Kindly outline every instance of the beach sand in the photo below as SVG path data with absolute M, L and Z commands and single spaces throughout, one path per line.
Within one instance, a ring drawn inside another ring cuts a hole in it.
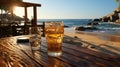
M 67 42 L 75 45 L 75 44 L 79 46 L 85 47 L 93 50 L 102 52 L 107 53 L 114 55 L 120 56 L 120 36 L 111 35 L 107 34 L 99 33 L 87 32 L 81 31 L 77 32 L 74 30 L 67 30 L 66 28 L 64 35 L 65 33 L 65 36 L 63 40 L 65 42 Z

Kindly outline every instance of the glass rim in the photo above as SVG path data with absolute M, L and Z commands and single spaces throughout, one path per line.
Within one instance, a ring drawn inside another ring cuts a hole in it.
M 52 22 L 57 23 L 55 22 L 59 23 L 57 22 L 63 23 L 63 21 L 45 21 L 45 23 L 51 23 Z
M 55 25 L 59 26 L 57 25 L 61 26 L 64 26 L 64 23 L 61 21 L 46 21 L 45 23 L 45 27 L 51 25 L 55 26 Z

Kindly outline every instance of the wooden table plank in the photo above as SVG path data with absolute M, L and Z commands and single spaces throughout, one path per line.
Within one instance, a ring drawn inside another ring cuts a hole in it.
M 47 46 L 45 38 L 42 38 L 42 43 L 40 49 L 41 50 L 35 51 L 31 50 L 31 49 L 28 42 L 25 42 L 17 43 L 16 37 L 12 37 L 8 38 L 1 38 L 0 41 L 0 57 L 3 58 L 3 59 L 8 66 L 8 67 L 12 66 L 12 67 L 16 66 L 23 67 L 57 67 L 55 66 L 60 67 L 119 67 L 120 65 L 120 57 L 116 56 L 103 53 L 94 51 L 87 48 L 84 48 L 79 46 L 79 47 L 75 45 L 66 43 L 63 43 L 62 48 L 62 55 L 58 57 L 51 57 L 47 55 Z
M 12 38 L 10 39 L 8 38 L 7 39 L 2 39 L 2 40 L 0 40 L 0 46 L 2 46 L 2 47 L 0 47 L 1 49 L 0 51 L 1 51 L 1 55 L 0 56 L 3 57 L 7 64 L 9 62 L 9 67 L 10 67 L 10 64 L 13 67 L 15 65 L 17 66 L 18 65 L 18 66 L 21 66 L 22 65 L 23 67 L 35 67 L 35 66 L 38 66 L 38 64 L 31 60 L 27 55 L 22 52 L 21 50 L 18 49 L 20 47 L 17 46 L 17 44 L 14 43 L 14 39 L 13 40 L 11 40 Z M 11 42 L 10 42 L 11 41 Z
M 117 58 L 115 56 L 109 56 L 110 55 L 104 54 L 104 53 L 95 52 L 95 51 L 90 50 L 86 48 L 82 48 L 77 46 L 73 46 L 74 45 L 66 44 L 66 43 L 63 43 L 63 52 L 64 52 L 64 50 L 69 52 L 70 55 L 72 53 L 72 55 L 74 55 L 80 58 L 83 58 L 89 61 L 90 63 L 92 61 L 94 64 L 96 64 L 96 61 L 98 65 L 103 65 L 104 66 L 105 65 L 105 66 L 108 65 L 108 66 L 113 66 L 113 67 L 116 66 L 117 64 L 113 62 L 113 60 L 112 61 L 110 61 L 114 57 L 114 58 Z M 65 48 L 67 47 L 67 49 L 69 49 L 69 50 L 64 49 Z M 74 52 L 71 51 L 76 50 Z M 80 55 L 80 53 L 84 53 Z M 78 51 L 78 53 L 75 52 Z M 83 55 L 83 57 L 80 56 Z M 102 58 L 102 59 L 99 59 L 99 58 Z M 90 54 L 89 52 L 91 52 Z M 100 54 L 102 54 L 101 56 Z M 103 55 L 105 55 L 104 57 Z M 85 54 L 87 54 L 85 55 Z M 111 57 L 109 58 L 109 57 Z M 46 46 L 46 45 L 45 45 Z M 73 53 L 74 53 L 74 54 Z M 98 54 L 98 55 L 97 55 Z M 107 56 L 106 55 L 107 55 Z M 86 57 L 85 56 L 86 56 Z M 107 60 L 106 60 L 107 59 Z M 94 62 L 93 61 L 94 61 Z
M 59 63 L 56 63 L 58 66 L 64 65 L 62 66 L 63 67 L 63 66 L 67 66 L 68 67 L 72 65 L 67 64 L 57 58 L 54 58 L 52 59 L 47 55 L 47 49 L 44 47 L 41 46 L 41 50 L 40 51 L 32 51 L 29 48 L 27 50 L 29 50 L 29 51 L 26 51 L 26 49 L 23 48 L 22 50 L 25 51 L 29 57 L 31 57 L 34 58 L 34 61 L 37 61 L 38 63 L 42 64 L 44 67 L 48 67 L 51 66 L 51 62 L 49 62 L 50 60 L 55 60 L 55 61 L 59 62 Z M 33 56 L 35 56 L 33 57 Z M 59 64 L 59 63 L 61 63 Z M 48 64 L 50 64 L 48 65 Z M 40 57 L 40 58 L 39 58 Z M 53 65 L 53 64 L 52 64 Z
M 120 65 L 120 60 L 117 59 L 120 59 L 120 57 L 113 55 L 111 55 L 99 52 L 94 51 L 87 48 L 80 47 L 76 46 L 68 46 L 71 44 L 66 44 L 65 42 L 65 46 L 63 43 L 63 47 L 66 47 L 72 50 L 75 50 L 85 54 L 90 55 L 97 58 L 103 59 L 112 63 L 113 64 L 115 64 Z

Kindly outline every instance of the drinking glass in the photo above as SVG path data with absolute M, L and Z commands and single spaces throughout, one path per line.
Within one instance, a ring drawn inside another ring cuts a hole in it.
M 56 21 L 52 22 L 53 21 L 49 22 L 46 22 L 45 25 L 45 35 L 47 44 L 48 54 L 50 56 L 55 56 L 53 57 L 60 56 L 62 53 L 62 41 L 64 33 L 64 27 L 63 22 Z
M 29 30 L 30 37 L 29 40 L 30 45 L 32 50 L 39 50 L 40 49 L 41 41 L 41 28 L 39 27 L 30 27 Z

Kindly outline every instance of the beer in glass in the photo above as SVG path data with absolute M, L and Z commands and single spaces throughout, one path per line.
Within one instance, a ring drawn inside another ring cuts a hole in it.
M 45 25 L 45 35 L 47 44 L 48 54 L 50 56 L 55 56 L 53 57 L 60 56 L 62 53 L 62 41 L 64 33 L 64 27 L 63 22 L 56 21 L 52 22 L 53 21 L 49 22 L 46 22 Z

